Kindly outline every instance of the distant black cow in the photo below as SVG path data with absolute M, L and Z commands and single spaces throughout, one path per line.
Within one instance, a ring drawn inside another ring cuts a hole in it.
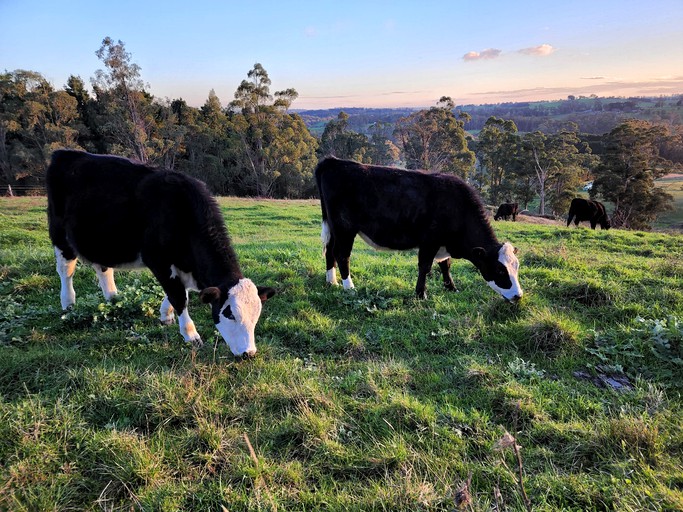
M 166 293 L 159 312 L 163 324 L 174 322 L 174 310 L 179 313 L 179 329 L 186 341 L 201 345 L 201 339 L 188 312 L 187 289 L 199 291 L 202 302 L 211 304 L 214 322 L 233 353 L 238 356 L 255 354 L 254 329 L 261 312 L 263 301 L 275 294 L 272 288 L 258 288 L 242 275 L 218 206 L 202 182 L 173 171 L 157 169 L 114 156 L 99 156 L 77 151 L 62 150 L 54 152 L 46 176 L 48 196 L 48 212 L 49 230 L 57 261 L 57 271 L 61 279 L 61 305 L 64 310 L 76 303 L 72 279 L 78 257 L 93 265 L 106 300 L 111 299 L 117 292 L 113 276 L 113 268 L 149 267 Z
M 415 294 L 422 299 L 426 296 L 426 277 L 434 260 L 439 263 L 446 288 L 454 290 L 455 286 L 450 273 L 450 258 L 464 258 L 472 262 L 492 288 L 508 300 L 517 301 L 523 293 L 518 281 L 518 261 L 515 248 L 509 243 L 501 244 L 494 235 L 483 206 L 476 192 L 462 180 L 452 175 L 430 174 L 328 158 L 318 164 L 315 175 L 320 194 L 322 211 L 322 238 L 326 257 L 327 281 L 336 285 L 335 263 L 339 265 L 344 288 L 354 288 L 350 273 L 349 262 L 355 235 L 359 235 L 369 244 L 378 249 L 404 250 L 418 248 L 418 277 Z
M 512 217 L 512 221 L 516 221 L 516 216 L 518 213 L 518 203 L 502 203 L 499 207 L 494 217 L 496 221 L 502 218 L 507 221 L 510 216 Z
M 610 229 L 611 225 L 604 206 L 601 202 L 579 198 L 574 198 L 571 203 L 567 220 L 568 227 L 573 219 L 576 226 L 583 221 L 589 221 L 592 229 L 595 229 L 597 224 L 600 224 L 601 228 L 605 230 Z

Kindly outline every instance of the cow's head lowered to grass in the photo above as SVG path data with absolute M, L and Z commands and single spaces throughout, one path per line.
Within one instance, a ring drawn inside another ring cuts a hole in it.
M 230 288 L 224 287 L 210 287 L 201 291 L 200 297 L 201 301 L 212 305 L 212 315 L 216 327 L 234 355 L 242 357 L 251 357 L 255 355 L 256 349 L 254 331 L 262 309 L 262 303 L 275 294 L 275 290 L 271 288 L 257 287 L 251 280 L 244 278 Z
M 472 261 L 478 269 L 491 288 L 497 292 L 504 298 L 509 301 L 516 302 L 522 297 L 523 292 L 519 283 L 518 278 L 519 261 L 516 256 L 517 250 L 508 241 L 501 246 L 487 251 L 482 247 L 475 247 L 472 251 Z

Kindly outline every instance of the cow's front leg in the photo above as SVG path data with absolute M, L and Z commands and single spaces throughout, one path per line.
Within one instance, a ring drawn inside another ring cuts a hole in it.
M 445 288 L 451 291 L 456 291 L 456 288 L 450 272 L 451 262 L 451 257 L 446 259 L 438 262 L 443 278 Z
M 60 301 L 63 310 L 66 310 L 74 304 L 75 304 L 75 291 L 73 287 L 73 274 L 74 274 L 77 262 L 77 258 L 70 259 L 65 256 L 63 251 L 56 246 L 55 245 L 54 250 L 56 258 L 56 268 L 57 272 L 60 277 L 61 286 L 60 295 Z
M 170 308 L 166 308 L 166 319 L 168 319 L 168 313 L 172 309 L 179 313 L 178 318 L 179 330 L 185 341 L 191 343 L 197 347 L 201 347 L 203 343 L 194 323 L 189 315 L 188 308 L 188 295 L 185 286 L 180 277 L 175 275 L 171 270 L 170 264 L 165 270 L 154 268 L 148 265 L 161 285 L 166 294 L 165 298 L 160 309 L 160 313 L 162 313 L 162 323 L 164 319 L 163 313 L 166 300 L 170 304 Z
M 175 318 L 174 309 L 169 300 L 167 295 L 165 295 L 160 307 L 160 320 L 162 324 L 167 325 L 173 324 L 175 322 Z
M 99 285 L 103 293 L 105 300 L 109 301 L 118 294 L 113 275 L 113 270 L 114 269 L 95 264 L 93 266 L 97 275 Z
M 416 287 L 416 296 L 420 299 L 426 299 L 426 279 L 438 250 L 433 248 L 420 247 L 418 253 L 418 277 Z

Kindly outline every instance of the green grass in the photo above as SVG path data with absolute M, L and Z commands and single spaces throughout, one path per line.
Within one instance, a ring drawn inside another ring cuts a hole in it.
M 655 228 L 666 229 L 672 229 L 683 230 L 683 179 L 682 175 L 672 175 L 657 181 L 658 186 L 670 194 L 674 197 L 673 209 L 660 215 L 655 224 Z
M 495 222 L 497 234 L 520 248 L 520 280 L 526 295 L 517 307 L 500 300 L 467 261 L 453 262 L 458 293 L 444 291 L 437 270 L 428 281 L 428 300 L 415 300 L 416 254 L 375 252 L 358 239 L 352 258 L 355 292 L 326 286 L 321 252 L 319 207 L 315 201 L 261 201 L 227 198 L 220 201 L 245 274 L 259 284 L 275 286 L 279 293 L 267 303 L 257 329 L 258 357 L 237 363 L 212 326 L 209 310 L 192 295 L 191 313 L 206 343 L 197 353 L 183 342 L 176 326 L 160 326 L 156 317 L 163 293 L 148 271 L 116 273 L 121 299 L 104 305 L 92 270 L 79 264 L 75 278 L 77 306 L 64 316 L 59 308 L 59 283 L 46 227 L 44 198 L 0 199 L 0 510 L 311 510 L 454 510 L 465 495 L 465 510 L 526 510 L 519 488 L 514 448 L 501 448 L 506 431 L 514 435 L 524 467 L 523 485 L 534 510 L 683 510 L 683 432 L 681 428 L 683 377 L 683 237 L 677 235 Z M 621 391 L 599 385 L 608 377 L 628 384 Z

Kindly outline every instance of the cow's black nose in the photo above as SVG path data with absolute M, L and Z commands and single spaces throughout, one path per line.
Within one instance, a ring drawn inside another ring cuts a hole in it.
M 514 295 L 510 300 L 510 302 L 514 303 L 518 303 L 520 301 L 521 297 L 521 295 Z
M 235 356 L 236 361 L 244 361 L 249 360 L 255 358 L 256 353 L 255 351 L 253 352 L 244 352 L 243 354 Z

